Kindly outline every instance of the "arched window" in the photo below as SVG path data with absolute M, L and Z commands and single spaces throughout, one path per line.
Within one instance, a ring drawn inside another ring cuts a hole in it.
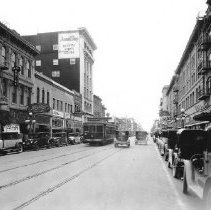
M 47 102 L 48 106 L 50 102 L 50 96 L 48 91 L 47 93 Z
M 37 88 L 37 103 L 41 102 L 40 101 L 40 90 L 41 89 Z

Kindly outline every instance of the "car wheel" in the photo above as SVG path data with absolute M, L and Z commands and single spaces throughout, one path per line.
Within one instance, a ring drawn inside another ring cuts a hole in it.
M 37 151 L 39 150 L 39 145 L 36 143 L 34 146 L 34 150 Z
M 22 153 L 23 151 L 23 145 L 21 144 L 17 144 L 16 149 L 17 149 L 17 153 Z

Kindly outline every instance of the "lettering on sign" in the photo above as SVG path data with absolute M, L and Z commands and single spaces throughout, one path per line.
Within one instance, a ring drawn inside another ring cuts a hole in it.
M 53 115 L 59 117 L 63 118 L 64 117 L 64 113 L 56 110 L 53 110 Z
M 20 129 L 19 125 L 15 124 L 9 124 L 11 125 L 7 125 L 3 127 L 4 132 L 16 132 L 20 133 Z

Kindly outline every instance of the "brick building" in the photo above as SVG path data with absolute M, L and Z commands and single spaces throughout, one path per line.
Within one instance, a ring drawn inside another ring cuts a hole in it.
M 96 51 L 96 46 L 89 33 L 85 28 L 80 28 L 76 30 L 55 32 L 45 33 L 39 33 L 36 35 L 27 36 L 23 36 L 24 40 L 25 39 L 35 46 L 40 52 L 40 54 L 36 56 L 36 70 L 42 73 L 57 82 L 71 90 L 74 90 L 82 94 L 82 105 L 81 110 L 83 114 L 90 116 L 93 114 L 93 68 L 94 60 L 93 53 L 95 49 Z

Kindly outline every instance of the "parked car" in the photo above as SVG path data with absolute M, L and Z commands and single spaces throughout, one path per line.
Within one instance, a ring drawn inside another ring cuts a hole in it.
M 1 153 L 5 153 L 9 152 L 14 151 L 18 153 L 24 152 L 23 151 L 23 140 L 22 142 L 23 135 L 17 132 L 2 132 L 0 136 L 0 151 Z
M 58 147 L 61 146 L 66 145 L 67 147 L 68 143 L 67 134 L 66 132 L 56 132 L 58 133 L 53 133 L 52 136 L 53 144 Z
M 45 147 L 50 148 L 56 145 L 55 144 L 55 143 L 51 137 L 50 139 L 50 132 L 39 132 L 32 134 L 28 134 L 28 137 L 24 138 L 24 148 L 27 149 L 33 149 L 38 150 L 39 148 L 43 148 Z
M 125 146 L 129 148 L 130 147 L 129 132 L 130 131 L 116 131 L 116 138 L 114 142 L 114 146 L 117 147 L 121 146 Z
M 211 126 L 206 131 L 202 130 L 193 130 L 183 131 L 182 139 L 180 139 L 179 146 L 181 153 L 181 157 L 184 162 L 184 167 L 183 188 L 183 193 L 187 193 L 189 189 L 196 194 L 200 198 L 205 202 L 205 208 L 206 210 L 210 209 L 211 195 Z
M 77 144 L 81 143 L 81 136 L 79 132 L 75 132 L 77 133 L 68 133 L 68 141 L 69 143 L 75 145 L 73 144 Z

